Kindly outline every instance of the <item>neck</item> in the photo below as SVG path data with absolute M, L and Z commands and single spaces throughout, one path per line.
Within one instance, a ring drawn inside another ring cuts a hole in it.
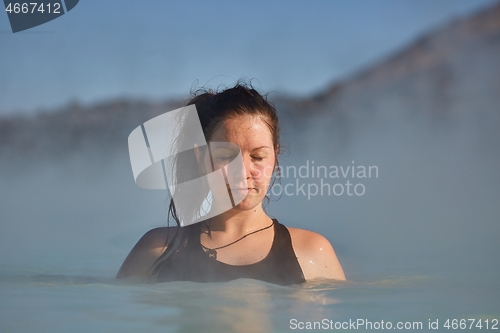
M 260 205 L 250 210 L 244 211 L 240 211 L 232 209 L 210 219 L 206 222 L 210 224 L 210 231 L 215 232 L 220 231 L 229 234 L 239 235 L 248 233 L 268 225 L 273 221 L 267 216 L 260 203 Z

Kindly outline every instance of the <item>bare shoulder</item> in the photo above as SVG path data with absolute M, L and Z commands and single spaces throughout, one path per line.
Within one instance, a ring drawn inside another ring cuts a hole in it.
M 166 250 L 169 239 L 175 235 L 176 227 L 160 227 L 148 231 L 141 237 L 126 258 L 117 274 L 116 278 L 141 277 L 147 277 L 149 274 L 149 269 L 160 255 Z
M 325 278 L 341 280 L 346 280 L 342 267 L 330 242 L 323 236 L 317 233 L 307 230 L 287 227 L 290 233 L 292 241 L 292 245 L 306 279 L 307 280 L 318 278 Z

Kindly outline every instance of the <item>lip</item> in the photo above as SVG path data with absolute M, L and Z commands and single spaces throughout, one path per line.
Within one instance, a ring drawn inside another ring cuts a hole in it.
M 231 191 L 241 193 L 247 193 L 253 190 L 256 190 L 256 188 L 231 188 Z

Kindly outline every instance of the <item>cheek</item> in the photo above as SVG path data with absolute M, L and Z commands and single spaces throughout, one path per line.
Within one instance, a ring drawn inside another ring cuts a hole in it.
M 200 166 L 202 171 L 202 175 L 205 175 L 210 173 L 214 171 L 212 171 L 212 166 L 211 161 L 208 155 L 205 155 L 203 159 L 202 163 Z
M 271 178 L 272 178 L 274 170 L 274 161 L 269 161 L 268 163 L 264 163 L 258 166 L 255 179 L 263 183 L 269 183 Z

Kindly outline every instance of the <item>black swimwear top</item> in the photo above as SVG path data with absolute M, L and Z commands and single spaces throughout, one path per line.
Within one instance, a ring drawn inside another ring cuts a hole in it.
M 274 230 L 274 237 L 271 249 L 265 258 L 258 262 L 247 265 L 231 265 L 218 261 L 205 252 L 200 243 L 201 223 L 196 224 L 185 227 L 180 248 L 161 263 L 158 271 L 157 278 L 158 282 L 175 281 L 214 282 L 222 282 L 242 278 L 249 278 L 266 281 L 272 283 L 282 285 L 296 284 L 305 282 L 304 276 L 292 246 L 290 234 L 287 228 L 273 218 Z

